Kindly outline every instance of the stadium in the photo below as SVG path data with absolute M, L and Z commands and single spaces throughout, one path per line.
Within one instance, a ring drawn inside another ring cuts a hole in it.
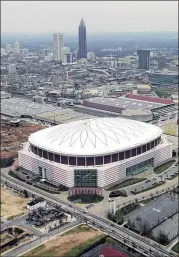
M 19 151 L 18 155 L 19 167 L 39 175 L 43 180 L 65 186 L 72 190 L 77 190 L 84 193 L 85 191 L 96 193 L 101 189 L 119 182 L 127 177 L 143 172 L 144 170 L 152 168 L 165 162 L 172 157 L 172 145 L 163 137 L 161 128 L 150 124 L 128 119 L 118 118 L 95 118 L 86 120 L 76 121 L 47 128 L 34 133 L 30 136 L 27 143 L 25 143 L 23 149 Z

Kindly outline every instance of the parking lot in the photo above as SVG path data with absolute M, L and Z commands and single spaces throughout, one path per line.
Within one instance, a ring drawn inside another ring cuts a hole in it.
M 169 170 L 157 175 L 155 174 L 151 175 L 148 180 L 145 181 L 140 183 L 140 184 L 133 185 L 125 188 L 125 193 L 126 191 L 127 195 L 132 195 L 131 191 L 135 192 L 139 192 L 140 191 L 145 190 L 151 187 L 156 183 L 158 184 L 159 183 L 162 181 L 167 181 L 169 178 L 169 180 L 177 176 L 178 174 L 178 166 L 174 166 L 169 169 Z
M 161 196 L 157 198 L 151 202 L 127 215 L 124 218 L 125 221 L 129 223 L 130 220 L 130 222 L 131 228 L 138 232 L 143 232 L 144 226 L 148 231 L 163 222 L 169 217 L 172 215 L 176 214 L 178 211 L 178 196 L 176 193 L 175 196 L 169 194 L 169 193 Z

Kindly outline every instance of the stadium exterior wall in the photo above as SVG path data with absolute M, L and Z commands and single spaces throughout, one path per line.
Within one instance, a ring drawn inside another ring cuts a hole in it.
M 23 150 L 19 151 L 18 156 L 19 162 L 19 166 L 23 168 L 33 172 L 39 174 L 39 166 L 46 169 L 46 174 L 47 180 L 61 184 L 66 186 L 70 188 L 74 187 L 74 169 L 78 168 L 84 170 L 92 169 L 97 168 L 98 183 L 98 187 L 105 187 L 111 184 L 124 179 L 126 176 L 126 169 L 132 166 L 152 158 L 154 159 L 153 165 L 156 166 L 162 162 L 166 161 L 172 157 L 172 144 L 167 142 L 167 140 L 163 138 L 161 143 L 154 148 L 146 152 L 134 157 L 125 160 L 112 163 L 106 164 L 100 166 L 82 167 L 71 166 L 65 165 L 48 160 L 38 156 L 29 150 L 29 143 L 26 144 Z

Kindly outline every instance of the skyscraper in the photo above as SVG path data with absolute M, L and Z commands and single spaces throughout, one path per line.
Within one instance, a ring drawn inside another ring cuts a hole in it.
M 86 26 L 82 17 L 79 27 L 79 42 L 78 55 L 78 59 L 87 58 L 87 45 L 86 30 Z
M 19 54 L 20 52 L 20 43 L 19 42 L 15 42 L 12 47 L 13 49 L 13 53 L 15 54 Z
M 150 68 L 150 50 L 137 50 L 137 54 L 139 57 L 138 68 L 140 69 L 149 70 Z
M 62 48 L 64 47 L 64 43 L 63 34 L 59 33 L 54 33 L 53 36 L 53 57 L 54 61 L 63 61 L 63 53 Z

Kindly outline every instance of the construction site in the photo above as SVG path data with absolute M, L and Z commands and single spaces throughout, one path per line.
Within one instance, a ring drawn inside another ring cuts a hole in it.
M 1 150 L 0 154 L 1 164 L 1 168 L 11 165 L 12 160 L 17 157 L 17 153 L 21 148 L 23 143 L 27 141 L 28 137 L 33 133 L 46 127 L 42 125 L 37 123 L 31 123 L 25 120 L 15 119 L 1 119 L 1 126 L 0 130 L 1 136 Z

